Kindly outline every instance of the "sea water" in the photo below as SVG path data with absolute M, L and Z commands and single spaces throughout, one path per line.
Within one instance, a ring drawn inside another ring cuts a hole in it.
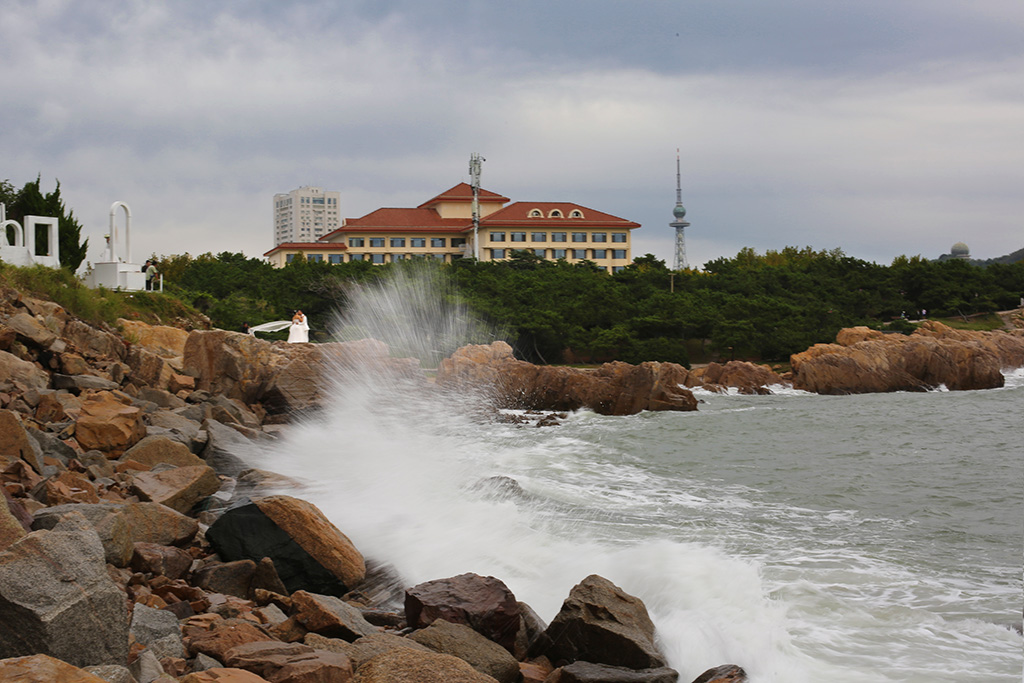
M 496 576 L 548 622 L 576 582 L 598 573 L 644 601 L 657 628 L 659 644 L 684 683 L 711 667 L 729 663 L 743 666 L 753 682 L 993 682 L 1022 680 L 1022 556 L 1024 552 L 1024 454 L 1021 443 L 1024 372 L 1008 372 L 1006 388 L 985 391 L 876 394 L 826 398 L 778 387 L 774 396 L 699 394 L 699 410 L 609 417 L 583 411 L 568 415 L 559 426 L 542 428 L 501 423 L 485 410 L 486 395 L 437 393 L 368 365 L 363 372 L 338 371 L 332 400 L 319 418 L 293 426 L 273 449 L 248 455 L 256 464 L 299 479 L 305 485 L 293 493 L 316 503 L 370 560 L 390 564 L 407 585 L 468 572 Z M 523 494 L 499 495 L 479 482 L 498 475 L 516 480 Z

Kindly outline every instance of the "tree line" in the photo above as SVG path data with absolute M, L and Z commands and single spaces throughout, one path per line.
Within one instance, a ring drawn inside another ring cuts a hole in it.
M 832 341 L 840 328 L 856 325 L 881 326 L 889 321 L 915 317 L 967 315 L 1015 308 L 1024 292 L 1024 262 L 977 267 L 961 260 L 934 261 L 901 255 L 888 267 L 847 256 L 839 249 L 820 251 L 790 247 L 760 254 L 750 249 L 706 263 L 704 270 L 673 271 L 649 253 L 613 275 L 591 262 L 546 261 L 528 252 L 514 252 L 509 260 L 482 263 L 466 259 L 450 264 L 411 260 L 377 267 L 365 262 L 334 264 L 297 258 L 283 268 L 274 268 L 263 260 L 234 253 L 171 256 L 158 258 L 169 291 L 207 314 L 215 325 L 229 330 L 290 317 L 297 308 L 324 324 L 337 309 L 344 309 L 350 284 L 388 278 L 398 271 L 419 268 L 437 269 L 455 285 L 455 296 L 480 318 L 508 333 L 520 357 L 543 363 L 658 360 L 687 364 L 694 355 L 781 360 L 816 343 Z M 320 328 L 312 337 L 326 340 L 326 332 Z

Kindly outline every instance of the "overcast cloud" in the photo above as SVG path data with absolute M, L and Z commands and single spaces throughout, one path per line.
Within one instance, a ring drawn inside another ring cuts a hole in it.
M 483 186 L 517 200 L 571 201 L 640 222 L 633 250 L 672 261 L 676 147 L 681 148 L 690 263 L 697 266 L 750 245 L 760 251 L 792 245 L 842 249 L 849 255 L 886 264 L 899 254 L 935 257 L 964 240 L 979 259 L 1002 255 L 1024 246 L 1024 7 L 1018 0 L 953 1 L 945 0 L 792 0 L 767 3 L 582 0 L 506 2 L 261 2 L 8 0 L 0 17 L 0 177 L 19 185 L 41 173 L 45 190 L 57 179 L 91 240 L 90 259 L 97 257 L 111 202 L 122 200 L 133 208 L 133 255 L 238 251 L 257 257 L 270 248 L 272 195 L 310 184 L 341 192 L 343 216 L 357 217 L 381 206 L 413 206 L 465 179 L 470 152 L 484 155 Z

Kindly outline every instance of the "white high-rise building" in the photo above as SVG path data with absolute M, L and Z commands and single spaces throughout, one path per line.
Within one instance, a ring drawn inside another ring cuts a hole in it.
M 312 242 L 340 227 L 341 223 L 339 208 L 340 193 L 335 191 L 324 191 L 321 187 L 305 186 L 287 193 L 279 193 L 274 196 L 274 225 L 273 230 L 275 246 L 287 243 Z

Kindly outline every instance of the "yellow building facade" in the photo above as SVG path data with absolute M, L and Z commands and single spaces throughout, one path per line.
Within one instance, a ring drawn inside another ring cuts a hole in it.
M 308 259 L 338 263 L 364 260 L 378 265 L 410 258 L 432 258 L 446 262 L 473 256 L 476 250 L 472 217 L 472 189 L 467 183 L 461 183 L 415 208 L 381 208 L 360 218 L 344 220 L 342 226 L 315 242 L 281 244 L 264 254 L 275 266 L 281 267 L 301 253 Z M 481 189 L 478 198 L 480 220 L 476 236 L 481 261 L 508 259 L 515 250 L 525 250 L 545 260 L 591 261 L 611 273 L 631 263 L 631 231 L 641 226 L 637 223 L 569 202 L 510 202 L 509 198 Z

